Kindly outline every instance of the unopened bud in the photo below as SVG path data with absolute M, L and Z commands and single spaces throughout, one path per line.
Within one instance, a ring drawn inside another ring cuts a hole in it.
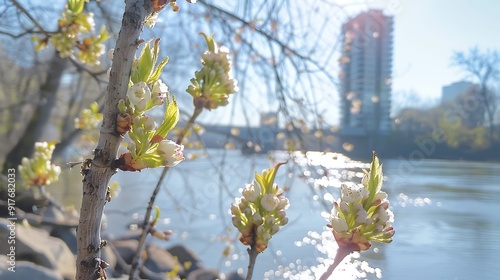
M 276 234 L 279 230 L 279 228 L 280 228 L 278 224 L 274 224 L 271 228 L 270 234 L 272 235 Z
M 278 208 L 281 209 L 288 209 L 289 205 L 289 200 L 285 197 L 282 195 L 280 196 L 279 197 L 279 203 Z
M 260 214 L 259 213 L 255 213 L 252 217 L 253 222 L 258 225 L 261 225 L 263 222 L 263 220 Z
M 283 210 L 279 210 L 276 214 L 277 218 L 280 220 L 281 220 L 286 217 L 286 212 Z

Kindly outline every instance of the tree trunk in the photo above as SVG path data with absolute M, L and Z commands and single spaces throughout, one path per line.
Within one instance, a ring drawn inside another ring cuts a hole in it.
M 487 80 L 481 83 L 481 85 L 480 93 L 483 103 L 484 108 L 485 108 L 488 125 L 488 138 L 490 142 L 490 146 L 494 144 L 494 112 L 491 107 L 496 105 L 492 104 L 496 101 L 488 95 Z
M 34 143 L 39 140 L 39 139 L 49 122 L 52 110 L 56 103 L 57 92 L 65 69 L 67 65 L 67 59 L 62 59 L 56 52 L 49 63 L 49 65 L 45 81 L 41 87 L 39 92 L 40 94 L 38 104 L 33 115 L 24 132 L 17 143 L 9 152 L 6 157 L 2 172 L 2 173 L 6 174 L 7 169 L 16 168 L 20 164 L 23 157 L 30 157 L 34 150 Z
M 116 44 L 103 115 L 103 122 L 97 147 L 94 152 L 94 158 L 89 169 L 85 171 L 85 176 L 83 180 L 83 193 L 79 224 L 77 234 L 77 268 L 76 279 L 83 280 L 95 279 L 99 277 L 100 269 L 100 249 L 102 245 L 100 238 L 100 228 L 105 202 L 107 187 L 111 176 L 117 171 L 112 164 L 116 158 L 118 148 L 122 138 L 116 131 L 116 117 L 118 113 L 118 103 L 120 99 L 125 99 L 134 55 L 137 48 L 145 17 L 152 12 L 152 5 L 150 0 L 127 0 L 121 28 Z

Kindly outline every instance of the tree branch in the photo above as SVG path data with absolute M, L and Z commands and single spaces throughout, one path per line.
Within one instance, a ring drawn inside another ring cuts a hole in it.
M 106 199 L 107 186 L 111 177 L 116 171 L 112 164 L 116 158 L 117 151 L 122 138 L 116 131 L 116 116 L 118 112 L 118 103 L 120 99 L 125 99 L 134 55 L 138 45 L 140 35 L 142 31 L 145 18 L 153 11 L 151 1 L 145 0 L 127 0 L 123 17 L 121 29 L 116 44 L 114 56 L 103 115 L 103 121 L 98 144 L 94 152 L 94 158 L 83 180 L 83 195 L 77 237 L 77 268 L 76 279 L 83 280 L 96 279 L 99 271 L 101 242 L 100 237 L 100 229 L 104 207 Z
M 30 30 L 27 30 L 18 34 L 14 34 L 9 32 L 0 30 L 0 34 L 5 35 L 11 37 L 15 39 L 22 37 L 28 34 L 34 34 L 38 33 L 47 34 L 44 32 L 34 32 L 33 29 L 28 29 Z
M 253 276 L 253 272 L 255 267 L 256 259 L 259 254 L 259 253 L 255 247 L 256 246 L 252 245 L 251 248 L 247 249 L 247 251 L 249 255 L 249 263 L 246 278 L 246 280 L 251 280 Z
M 47 33 L 40 23 L 32 16 L 31 15 L 17 0 L 11 0 L 14 6 L 24 14 L 40 31 L 46 34 Z

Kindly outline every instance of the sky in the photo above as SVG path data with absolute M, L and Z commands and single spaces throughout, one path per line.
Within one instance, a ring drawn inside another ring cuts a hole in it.
M 500 49 L 500 1 L 496 0 L 352 0 L 328 0 L 345 7 L 349 14 L 353 16 L 360 12 L 369 8 L 381 8 L 394 16 L 393 77 L 393 104 L 397 104 L 410 92 L 414 92 L 424 103 L 440 100 L 442 86 L 461 80 L 466 76 L 458 68 L 450 66 L 450 59 L 454 51 L 466 51 L 475 46 L 481 49 Z M 332 124 L 338 122 L 338 108 L 331 107 Z M 219 123 L 221 118 L 217 116 L 214 121 Z M 232 115 L 231 111 L 227 109 L 227 114 Z M 321 0 L 308 0 L 312 1 L 323 1 Z M 263 108 L 270 110 L 274 108 Z
M 393 106 L 392 115 L 396 114 L 398 110 L 407 105 L 426 106 L 437 104 L 440 100 L 442 87 L 467 78 L 465 73 L 458 68 L 450 65 L 453 53 L 459 51 L 467 51 L 476 46 L 483 50 L 500 50 L 500 16 L 500 1 L 490 0 L 478 0 L 474 1 L 466 0 L 332 0 L 337 4 L 343 7 L 348 15 L 353 16 L 370 8 L 381 9 L 394 16 L 393 51 L 393 85 L 392 94 Z M 329 106 L 330 110 L 327 115 L 335 125 L 339 120 L 339 108 Z M 416 98 L 407 98 L 416 94 Z
M 367 1 L 367 3 L 383 2 L 389 10 L 394 10 L 394 34 L 393 99 L 397 101 L 398 92 L 411 90 L 417 93 L 421 98 L 434 100 L 440 98 L 442 86 L 462 79 L 466 76 L 458 68 L 450 66 L 450 58 L 454 51 L 466 51 L 475 46 L 483 50 L 490 49 L 500 50 L 500 34 L 498 30 L 500 26 L 500 1 L 480 0 L 476 1 L 462 0 L 396 0 L 392 1 Z

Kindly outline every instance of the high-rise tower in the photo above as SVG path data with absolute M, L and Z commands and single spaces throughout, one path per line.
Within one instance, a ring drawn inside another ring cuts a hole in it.
M 393 30 L 393 17 L 384 15 L 381 10 L 370 10 L 350 19 L 342 26 L 342 36 L 343 44 L 342 55 L 339 61 L 341 69 L 340 80 L 341 120 L 340 127 L 344 133 L 349 134 L 365 135 L 370 134 L 383 135 L 389 133 L 391 129 L 390 111 L 391 101 L 391 85 L 393 42 L 392 34 Z

